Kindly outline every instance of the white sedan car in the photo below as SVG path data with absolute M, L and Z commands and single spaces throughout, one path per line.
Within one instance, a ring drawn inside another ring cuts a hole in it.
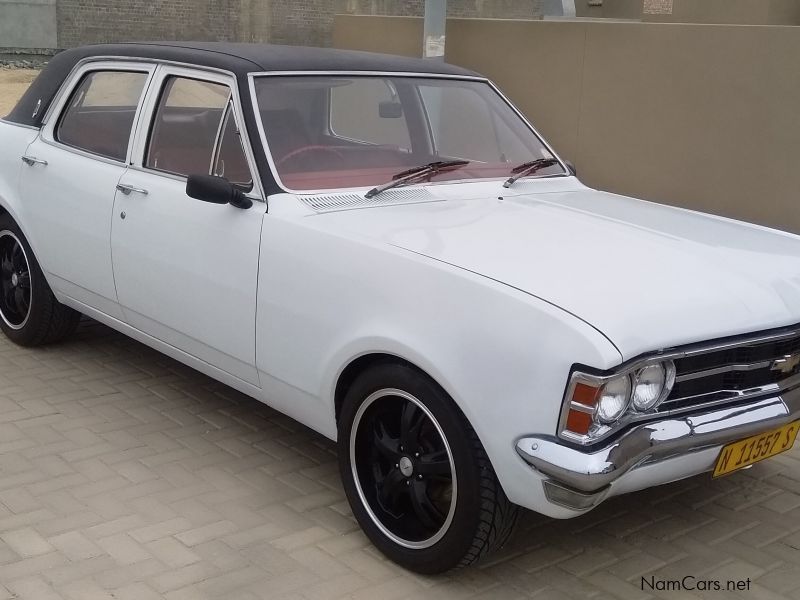
M 437 62 L 341 51 L 256 45 L 161 43 L 86 47 L 58 54 L 0 125 L 0 327 L 13 342 L 29 346 L 58 341 L 75 329 L 82 312 L 279 410 L 338 442 L 342 480 L 355 517 L 378 549 L 408 569 L 431 573 L 471 563 L 505 541 L 522 506 L 556 518 L 574 517 L 612 496 L 700 474 L 724 475 L 791 448 L 800 417 L 800 238 L 787 233 L 588 189 L 487 78 Z

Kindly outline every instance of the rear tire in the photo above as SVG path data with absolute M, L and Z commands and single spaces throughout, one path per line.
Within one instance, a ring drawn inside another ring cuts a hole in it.
M 425 574 L 434 574 L 471 564 L 506 542 L 517 519 L 519 508 L 506 498 L 478 436 L 450 397 L 427 376 L 407 365 L 387 363 L 374 366 L 358 377 L 346 393 L 338 425 L 339 465 L 346 494 L 355 517 L 374 545 L 393 561 L 410 570 Z
M 0 328 L 10 340 L 21 346 L 37 346 L 57 342 L 74 332 L 80 319 L 79 313 L 57 301 L 50 288 L 28 242 L 15 222 L 8 214 L 0 215 Z

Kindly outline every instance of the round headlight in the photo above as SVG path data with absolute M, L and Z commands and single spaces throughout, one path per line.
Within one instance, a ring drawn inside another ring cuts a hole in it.
M 602 389 L 597 404 L 595 416 L 598 421 L 603 424 L 610 424 L 617 420 L 625 411 L 630 400 L 631 390 L 630 378 L 626 375 L 625 376 L 610 380 Z
M 674 382 L 674 368 L 671 363 L 656 363 L 643 368 L 636 374 L 632 399 L 633 406 L 637 411 L 645 412 L 654 408 L 664 394 L 665 390 L 671 389 Z

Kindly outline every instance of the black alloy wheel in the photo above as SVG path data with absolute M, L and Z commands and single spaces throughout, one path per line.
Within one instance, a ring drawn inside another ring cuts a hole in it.
M 350 457 L 356 486 L 368 512 L 379 529 L 397 544 L 409 548 L 423 548 L 431 546 L 442 538 L 452 520 L 457 498 L 457 480 L 451 451 L 439 424 L 427 408 L 415 397 L 399 389 L 383 389 L 375 392 L 366 398 L 356 415 L 351 436 Z
M 80 313 L 58 302 L 50 288 L 30 245 L 15 221 L 7 214 L 0 214 L 0 328 L 11 341 L 22 346 L 37 346 L 60 341 L 75 330 L 80 320 Z
M 401 566 L 420 573 L 434 574 L 471 564 L 505 542 L 512 530 L 519 511 L 505 496 L 483 447 L 472 427 L 449 395 L 429 377 L 410 365 L 387 360 L 373 365 L 354 380 L 345 393 L 338 421 L 339 466 L 344 488 L 355 518 L 376 547 Z
M 7 326 L 15 330 L 21 329 L 27 322 L 30 315 L 32 292 L 32 284 L 30 268 L 25 250 L 16 235 L 8 230 L 0 232 L 0 315 Z

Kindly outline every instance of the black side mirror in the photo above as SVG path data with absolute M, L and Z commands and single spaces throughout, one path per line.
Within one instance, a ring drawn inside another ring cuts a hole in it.
M 567 161 L 564 161 L 569 171 L 573 176 L 577 176 L 577 170 L 574 164 L 570 161 L 566 160 Z
M 189 197 L 210 203 L 221 204 L 228 204 L 241 209 L 249 209 L 252 205 L 252 200 L 247 197 L 242 190 L 223 177 L 208 175 L 189 175 L 187 180 L 186 193 Z

